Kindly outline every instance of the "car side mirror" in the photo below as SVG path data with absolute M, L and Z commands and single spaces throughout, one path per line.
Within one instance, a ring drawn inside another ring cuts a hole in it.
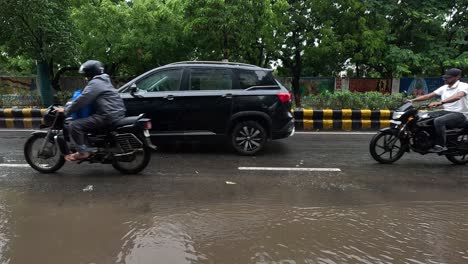
M 133 83 L 130 87 L 129 89 L 130 93 L 130 95 L 136 98 L 141 98 L 144 96 L 140 95 L 136 94 L 136 93 L 138 90 L 138 89 L 135 83 Z

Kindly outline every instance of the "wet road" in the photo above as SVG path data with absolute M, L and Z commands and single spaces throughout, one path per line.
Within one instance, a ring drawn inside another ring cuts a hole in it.
M 153 154 L 152 164 L 141 175 L 121 175 L 110 166 L 68 164 L 55 174 L 42 175 L 25 166 L 21 148 L 28 133 L 20 132 L 0 132 L 0 263 L 468 263 L 468 175 L 466 166 L 455 166 L 443 157 L 408 154 L 394 165 L 381 165 L 374 162 L 368 153 L 369 134 L 298 134 L 291 138 L 271 143 L 263 154 L 255 157 L 240 157 L 216 145 L 182 146 Z M 240 170 L 239 167 L 270 167 L 331 169 L 327 171 L 286 171 Z

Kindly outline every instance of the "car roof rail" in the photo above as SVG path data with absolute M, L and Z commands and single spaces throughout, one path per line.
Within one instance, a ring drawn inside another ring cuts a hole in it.
M 225 65 L 242 66 L 249 67 L 262 68 L 260 67 L 255 65 L 243 63 L 233 62 L 214 61 L 180 61 L 182 62 L 177 62 L 171 63 L 168 65 L 186 64 L 212 64 Z

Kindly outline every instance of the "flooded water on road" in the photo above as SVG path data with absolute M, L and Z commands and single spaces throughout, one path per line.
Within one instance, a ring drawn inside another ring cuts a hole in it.
M 397 194 L 359 190 L 343 191 L 326 191 L 291 188 L 273 188 L 252 190 L 247 187 L 233 185 L 225 188 L 238 188 L 229 194 L 204 193 L 202 188 L 194 185 L 195 190 L 188 191 L 188 187 L 176 188 L 161 194 L 138 194 L 100 192 L 100 186 L 95 186 L 94 192 L 53 192 L 6 188 L 0 194 L 0 263 L 242 263 L 468 263 L 468 200 L 464 199 L 463 191 L 430 191 L 431 196 L 424 192 Z M 215 186 L 206 185 L 211 189 Z

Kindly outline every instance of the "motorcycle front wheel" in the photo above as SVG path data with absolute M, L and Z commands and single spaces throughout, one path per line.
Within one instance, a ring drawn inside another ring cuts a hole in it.
M 370 153 L 373 158 L 380 163 L 387 164 L 392 163 L 396 161 L 402 157 L 405 151 L 402 143 L 399 137 L 398 137 L 389 131 L 382 131 L 375 135 L 372 139 L 370 143 Z
M 112 165 L 117 170 L 124 174 L 136 174 L 140 172 L 147 167 L 150 161 L 151 157 L 151 149 L 148 147 L 143 147 L 142 149 L 126 157 L 125 156 L 121 157 L 116 157 Z
M 29 165 L 34 169 L 42 173 L 51 173 L 56 171 L 61 168 L 65 164 L 65 160 L 57 145 L 56 145 L 54 141 L 46 138 L 47 134 L 35 134 L 30 137 L 26 142 L 24 148 L 24 152 L 25 158 Z

